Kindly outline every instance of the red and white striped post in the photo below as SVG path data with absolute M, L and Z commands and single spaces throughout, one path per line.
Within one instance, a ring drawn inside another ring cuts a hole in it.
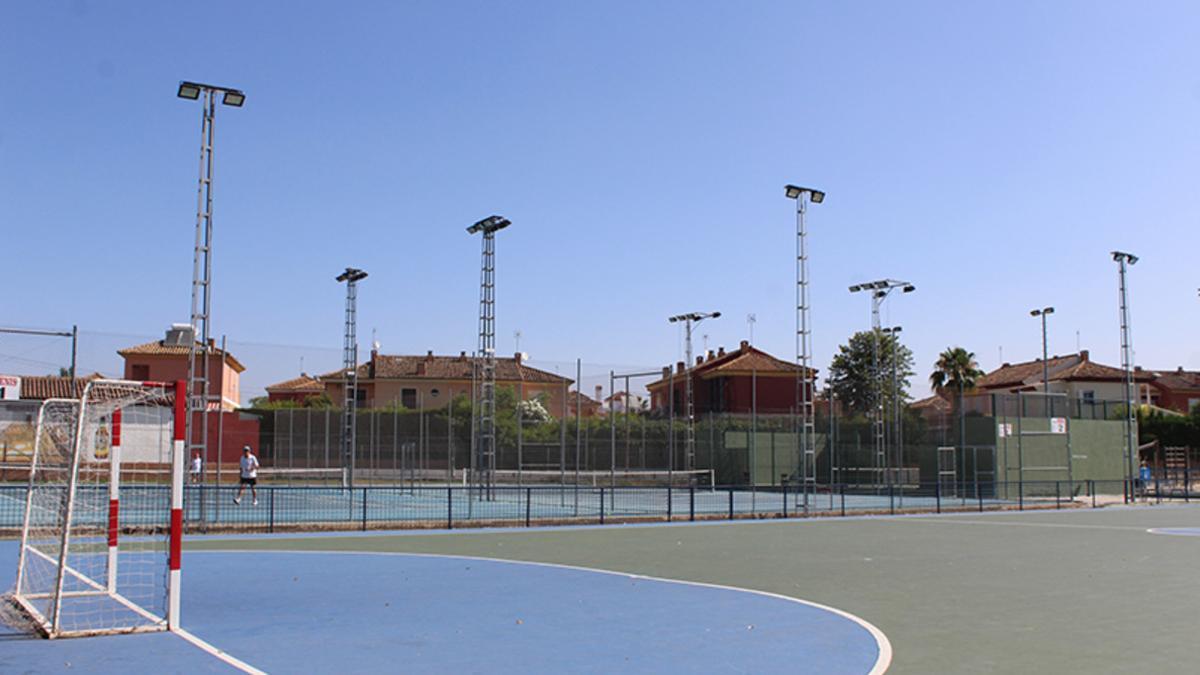
M 108 526 L 107 534 L 108 545 L 107 589 L 109 593 L 117 593 L 119 521 L 119 506 L 122 410 L 118 409 L 113 412 L 111 422 L 111 440 L 109 458 L 110 464 Z
M 167 630 L 180 629 L 181 553 L 183 522 L 183 489 L 187 418 L 190 413 L 187 399 L 189 393 L 185 382 L 180 380 L 175 382 L 174 421 L 174 440 L 172 457 L 171 516 L 168 566 L 169 572 Z

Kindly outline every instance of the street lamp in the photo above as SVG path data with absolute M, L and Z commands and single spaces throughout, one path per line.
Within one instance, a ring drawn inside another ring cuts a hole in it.
M 686 346 L 685 379 L 687 430 L 685 442 L 685 470 L 691 472 L 695 467 L 695 449 L 694 410 L 692 377 L 692 331 L 693 325 L 707 319 L 715 319 L 721 316 L 720 311 L 708 312 L 695 312 L 673 316 L 668 318 L 669 323 L 685 322 Z
M 1044 393 L 1048 394 L 1048 355 L 1047 332 L 1047 316 L 1055 312 L 1054 307 L 1047 307 L 1040 309 L 1035 309 L 1030 311 L 1030 315 L 1036 317 L 1041 317 L 1042 336 L 1043 348 L 1043 389 Z M 1047 399 L 1047 404 L 1049 403 L 1049 399 Z
M 1112 251 L 1111 255 L 1114 262 L 1118 263 L 1122 367 L 1125 375 L 1124 390 L 1126 403 L 1125 426 L 1125 439 L 1127 462 L 1128 499 L 1133 499 L 1133 482 L 1136 476 L 1135 469 L 1135 453 L 1137 452 L 1136 423 L 1134 407 L 1133 352 L 1126 280 L 1127 267 L 1136 264 L 1140 258 L 1132 254 L 1120 251 Z
M 812 351 L 806 220 L 807 202 L 818 204 L 824 201 L 825 193 L 819 190 L 788 184 L 785 188 L 785 196 L 796 202 L 796 279 L 796 401 L 794 409 L 799 417 L 794 420 L 797 444 L 796 449 L 804 495 L 804 507 L 807 512 L 810 486 L 815 490 L 815 412 L 813 408 L 814 385 L 811 376 Z
M 875 401 L 873 406 L 874 426 L 874 444 L 877 469 L 883 471 L 886 467 L 886 441 L 883 416 L 882 375 L 879 368 L 880 309 L 883 303 L 892 292 L 898 289 L 905 294 L 913 292 L 917 289 L 911 282 L 892 279 L 883 279 L 852 285 L 848 288 L 851 293 L 869 292 L 871 300 L 871 308 L 873 343 L 873 377 L 875 381 Z

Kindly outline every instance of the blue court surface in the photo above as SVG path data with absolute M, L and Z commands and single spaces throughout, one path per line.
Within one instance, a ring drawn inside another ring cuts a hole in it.
M 188 631 L 213 647 L 265 672 L 656 672 L 771 672 L 866 673 L 890 660 L 888 640 L 867 623 L 836 610 L 765 593 L 569 567 L 439 555 L 337 552 L 228 551 L 185 553 L 183 624 Z M 0 638 L 0 672 L 234 672 L 231 666 L 174 634 L 150 634 L 50 641 L 9 634 Z M 16 542 L 0 542 L 0 560 L 16 560 Z M 11 586 L 11 566 L 7 566 L 2 585 Z

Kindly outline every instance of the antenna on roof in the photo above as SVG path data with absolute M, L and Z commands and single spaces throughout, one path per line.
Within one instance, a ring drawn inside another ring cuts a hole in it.
M 749 313 L 746 318 L 749 328 L 749 341 L 752 345 L 754 342 L 753 338 L 754 326 L 757 320 L 755 313 Z

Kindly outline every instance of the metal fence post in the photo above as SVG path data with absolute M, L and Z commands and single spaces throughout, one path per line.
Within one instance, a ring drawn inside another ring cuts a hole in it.
M 786 480 L 781 482 L 782 492 L 782 517 L 787 519 L 788 515 L 788 497 L 787 484 Z
M 1091 505 L 1093 509 L 1096 508 L 1096 495 L 1094 483 L 1093 479 L 1088 479 L 1088 488 L 1091 499 Z
M 845 517 L 846 513 L 846 486 L 843 482 L 840 486 L 840 515 Z
M 447 529 L 453 529 L 453 504 L 454 488 L 451 486 L 447 486 Z
M 362 504 L 361 527 L 364 532 L 367 528 L 367 503 L 368 499 L 367 490 L 370 488 L 362 487 Z
M 527 528 L 531 526 L 531 505 L 532 487 L 526 487 L 525 502 L 525 525 Z
M 268 533 L 274 533 L 275 509 L 275 487 L 268 487 L 269 518 Z
M 694 485 L 689 486 L 689 521 L 695 521 L 695 490 Z
M 605 521 L 605 489 L 601 486 L 599 495 L 600 499 L 599 518 L 599 523 L 603 525 Z
M 935 493 L 936 513 L 941 514 L 941 498 L 940 481 L 935 483 Z
M 1060 496 L 1060 481 L 1055 480 L 1056 492 L 1056 509 L 1061 509 Z
M 976 489 L 976 495 L 978 503 L 978 510 L 981 514 L 984 510 L 984 504 L 983 499 L 982 490 Z
M 895 514 L 895 485 L 890 483 L 888 487 L 889 494 L 890 512 L 891 516 Z
M 734 491 L 731 487 L 728 492 L 728 507 L 729 519 L 732 520 L 734 519 Z
M 671 521 L 673 517 L 673 495 L 672 486 L 668 483 L 667 492 L 667 521 Z
M 1023 510 L 1023 498 L 1024 494 L 1023 487 L 1023 480 L 1019 480 L 1018 483 L 1019 510 Z

